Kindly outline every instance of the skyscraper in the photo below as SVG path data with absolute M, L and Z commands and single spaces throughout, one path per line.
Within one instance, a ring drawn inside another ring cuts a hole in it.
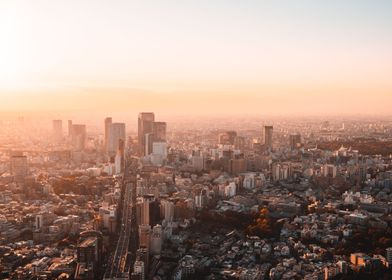
M 156 142 L 162 142 L 166 141 L 166 130 L 167 126 L 166 122 L 154 122 L 153 125 L 153 131 L 154 137 L 153 141 Z
M 111 123 L 108 127 L 108 140 L 107 151 L 109 156 L 115 156 L 118 149 L 119 149 L 119 144 L 121 139 L 125 144 L 126 138 L 126 130 L 125 123 Z
M 109 148 L 109 135 L 110 127 L 112 123 L 112 118 L 110 117 L 106 117 L 104 121 L 104 143 L 105 151 L 108 152 Z
M 85 148 L 87 134 L 86 136 L 86 125 L 78 124 L 73 124 L 72 127 L 72 145 L 74 150 L 77 151 L 83 151 Z
M 27 157 L 21 152 L 13 152 L 11 156 L 10 163 L 10 172 L 12 176 L 13 174 L 15 182 L 23 183 L 25 180 L 25 178 L 28 174 L 28 166 Z
M 271 150 L 273 146 L 273 126 L 264 126 L 264 144 L 266 148 Z
M 145 155 L 146 147 L 145 149 L 146 143 L 146 134 L 153 133 L 153 125 L 155 118 L 155 117 L 154 113 L 150 112 L 141 112 L 143 113 L 139 113 L 138 120 L 138 138 L 139 152 L 141 155 Z
M 226 145 L 234 145 L 235 138 L 237 137 L 237 132 L 235 131 L 227 131 L 223 133 L 220 133 L 219 136 L 219 144 Z
M 52 124 L 53 126 L 53 135 L 55 140 L 58 141 L 62 139 L 62 133 L 63 135 L 62 126 L 62 120 L 53 120 Z
M 68 137 L 72 137 L 72 120 L 68 120 Z

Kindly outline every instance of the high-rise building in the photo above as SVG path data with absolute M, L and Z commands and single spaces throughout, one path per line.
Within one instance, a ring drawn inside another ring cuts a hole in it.
M 72 137 L 72 120 L 68 120 L 68 137 Z
M 27 157 L 21 152 L 13 152 L 10 159 L 10 172 L 16 182 L 22 183 L 26 180 L 25 179 L 28 174 L 28 164 Z
M 86 140 L 87 136 L 86 129 L 86 125 L 77 124 L 73 124 L 72 127 L 72 145 L 74 150 L 77 151 L 83 151 L 85 148 Z
M 148 199 L 144 199 L 143 202 L 142 207 L 141 220 L 141 224 L 148 225 L 150 224 L 150 200 Z
M 153 125 L 153 131 L 154 137 L 153 141 L 156 142 L 162 142 L 166 141 L 166 132 L 167 126 L 166 122 L 154 122 Z
M 152 152 L 153 145 L 154 139 L 154 134 L 152 133 L 147 133 L 145 134 L 144 147 L 144 155 L 146 156 L 151 154 Z
M 62 120 L 53 120 L 52 124 L 53 126 L 53 135 L 55 140 L 57 141 L 61 140 L 63 135 L 62 126 Z
M 145 278 L 145 266 L 143 261 L 135 261 L 133 270 L 134 270 L 133 274 L 135 274 L 134 278 L 136 279 L 144 280 Z M 138 275 L 137 278 L 136 277 L 136 275 Z
M 290 148 L 292 150 L 294 150 L 298 148 L 301 143 L 301 135 L 299 134 L 292 134 L 289 136 Z
M 110 127 L 112 123 L 112 118 L 110 117 L 106 117 L 104 121 L 104 143 L 105 151 L 108 152 L 109 148 L 109 139 Z
M 264 144 L 266 148 L 271 150 L 273 146 L 273 126 L 264 126 Z
M 150 156 L 151 163 L 154 165 L 162 165 L 167 158 L 167 143 L 165 142 L 153 142 L 152 149 L 152 153 Z
M 159 255 L 161 254 L 162 246 L 162 226 L 158 224 L 153 227 L 153 228 L 150 241 L 150 251 L 151 255 Z
M 115 166 L 116 174 L 117 174 L 121 173 L 124 169 L 125 161 L 124 163 L 125 157 L 125 145 L 124 140 L 120 139 L 119 142 L 117 152 L 115 159 Z
M 150 237 L 151 227 L 150 225 L 143 224 L 139 226 L 139 247 L 146 248 L 149 250 L 150 241 Z
M 229 160 L 229 173 L 238 175 L 238 174 L 246 172 L 246 160 L 243 158 L 235 158 Z
M 151 133 L 153 133 L 153 124 L 155 120 L 155 116 L 154 113 L 150 112 L 141 112 L 143 113 L 139 113 L 138 120 L 138 139 L 139 151 L 141 155 L 145 155 L 146 147 L 145 149 L 146 141 L 145 143 L 146 136 L 144 135 Z
M 142 156 L 147 156 L 153 153 L 153 144 L 156 142 L 166 142 L 166 130 L 167 126 L 166 122 L 155 122 L 155 118 L 154 113 L 149 113 L 143 112 L 139 113 L 138 122 L 138 133 L 139 151 Z
M 109 156 L 115 156 L 117 151 L 118 151 L 119 147 L 120 140 L 122 140 L 125 144 L 126 138 L 126 132 L 125 123 L 111 123 L 108 127 L 109 131 L 108 132 L 108 142 L 107 151 Z

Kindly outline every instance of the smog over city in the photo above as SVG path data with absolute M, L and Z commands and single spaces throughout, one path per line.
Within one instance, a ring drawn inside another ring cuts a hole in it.
M 0 5 L 0 279 L 17 280 L 185 280 L 192 279 L 265 280 L 296 279 L 317 280 L 392 279 L 392 2 L 385 0 L 305 0 L 301 1 L 243 0 L 163 0 L 159 1 L 109 0 L 1 0 Z

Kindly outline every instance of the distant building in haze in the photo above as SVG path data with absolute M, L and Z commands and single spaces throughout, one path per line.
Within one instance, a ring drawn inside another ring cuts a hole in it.
M 72 124 L 73 124 L 72 120 L 68 120 L 68 137 L 70 137 L 71 139 L 72 135 Z
M 154 113 L 149 113 L 143 112 L 139 113 L 138 122 L 138 133 L 139 151 L 142 156 L 147 156 L 153 153 L 154 143 L 158 142 L 163 143 L 161 142 L 166 142 L 166 132 L 167 126 L 166 122 L 155 122 L 155 117 Z
M 85 148 L 87 136 L 86 127 L 86 125 L 78 124 L 73 124 L 72 127 L 71 140 L 72 138 L 72 144 L 74 151 L 83 151 Z
M 154 137 L 153 141 L 156 142 L 162 142 L 166 141 L 166 132 L 167 126 L 166 122 L 154 122 L 153 125 L 153 131 Z
M 25 179 L 28 174 L 28 164 L 27 157 L 21 152 L 13 152 L 10 159 L 10 172 L 16 182 L 22 183 L 26 180 Z
M 108 142 L 107 149 L 108 155 L 112 157 L 115 156 L 119 147 L 120 140 L 124 142 L 125 144 L 126 138 L 126 130 L 125 123 L 111 123 L 108 127 Z
M 61 140 L 63 135 L 62 124 L 62 120 L 53 120 L 52 124 L 53 126 L 53 134 L 54 138 L 56 141 L 60 141 Z
M 273 146 L 273 126 L 264 126 L 264 144 L 266 148 L 271 150 Z
M 143 113 L 139 113 L 138 120 L 138 139 L 139 151 L 141 155 L 147 155 L 145 154 L 146 148 L 146 134 L 150 134 L 153 133 L 153 124 L 155 120 L 155 116 L 154 113 L 148 112 L 141 112 Z
M 109 139 L 110 127 L 112 123 L 112 118 L 110 117 L 106 117 L 104 121 L 104 143 L 105 151 L 108 152 L 109 148 Z

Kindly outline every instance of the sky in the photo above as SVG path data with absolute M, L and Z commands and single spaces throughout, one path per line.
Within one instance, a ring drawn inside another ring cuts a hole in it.
M 68 110 L 123 111 L 130 110 L 185 114 L 259 114 L 390 114 L 392 101 L 392 1 L 334 0 L 323 1 L 313 0 L 292 1 L 232 0 L 159 0 L 153 1 L 111 0 L 0 0 L 0 110 Z

